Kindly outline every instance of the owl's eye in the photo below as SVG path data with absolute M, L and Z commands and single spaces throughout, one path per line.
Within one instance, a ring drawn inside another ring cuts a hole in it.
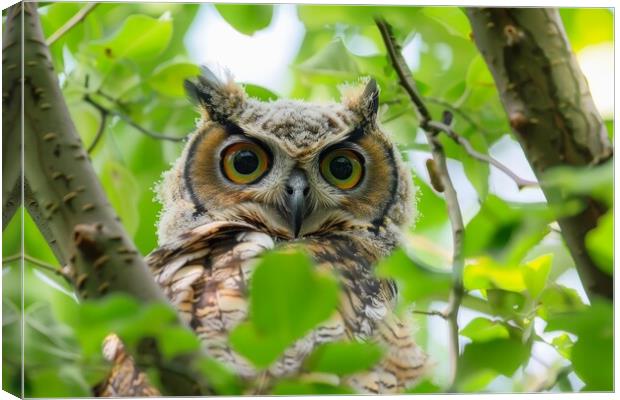
M 363 163 L 361 155 L 350 149 L 337 149 L 332 151 L 322 158 L 320 165 L 320 170 L 322 175 L 329 183 L 342 190 L 348 190 L 353 188 L 359 183 L 363 176 Z
M 269 168 L 270 160 L 268 155 L 262 147 L 252 142 L 240 142 L 231 145 L 224 150 L 222 154 L 222 168 L 226 177 L 234 183 L 239 184 L 250 184 L 255 182 L 263 176 Z

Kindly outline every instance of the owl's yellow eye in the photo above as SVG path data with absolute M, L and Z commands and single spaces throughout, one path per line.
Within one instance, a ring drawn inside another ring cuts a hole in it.
M 320 170 L 322 175 L 329 183 L 342 190 L 348 190 L 353 188 L 359 183 L 363 176 L 363 170 L 362 159 L 360 155 L 354 151 L 349 149 L 337 149 L 332 151 L 322 158 L 320 165 Z
M 224 150 L 222 154 L 222 169 L 226 177 L 236 184 L 250 184 L 255 182 L 263 176 L 269 168 L 270 164 L 270 160 L 268 155 L 262 147 L 252 142 L 240 142 L 231 145 Z

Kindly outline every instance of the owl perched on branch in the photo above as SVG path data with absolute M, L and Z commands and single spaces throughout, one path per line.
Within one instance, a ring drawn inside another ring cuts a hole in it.
M 171 301 L 202 341 L 207 354 L 224 363 L 241 376 L 250 379 L 258 376 L 251 363 L 231 349 L 227 334 L 247 317 L 249 282 L 256 259 L 262 251 L 295 243 L 304 247 L 319 268 L 330 270 L 338 277 L 342 292 L 337 312 L 289 348 L 268 370 L 267 374 L 275 378 L 299 374 L 304 359 L 320 344 L 338 340 L 359 340 L 377 343 L 385 350 L 383 358 L 372 370 L 347 377 L 344 383 L 363 393 L 387 393 L 399 391 L 411 385 L 426 367 L 426 356 L 411 338 L 412 329 L 394 314 L 396 290 L 393 282 L 376 278 L 373 269 L 378 260 L 387 255 L 399 244 L 401 228 L 408 223 L 414 202 L 412 180 L 395 146 L 377 124 L 378 90 L 375 80 L 365 80 L 360 85 L 345 87 L 341 103 L 317 104 L 288 100 L 262 102 L 249 97 L 232 79 L 221 80 L 205 67 L 196 81 L 186 81 L 186 90 L 199 107 L 202 117 L 194 134 L 190 137 L 182 154 L 158 187 L 163 209 L 159 224 L 159 247 L 147 259 L 155 278 Z

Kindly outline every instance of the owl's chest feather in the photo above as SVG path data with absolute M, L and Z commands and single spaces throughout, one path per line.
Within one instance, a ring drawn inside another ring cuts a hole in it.
M 256 371 L 245 359 L 232 350 L 228 344 L 228 334 L 238 324 L 247 318 L 248 306 L 248 288 L 257 256 L 263 251 L 274 247 L 274 240 L 266 234 L 254 231 L 251 226 L 241 223 L 212 223 L 197 228 L 180 237 L 178 241 L 162 247 L 149 256 L 149 262 L 156 279 L 186 321 L 197 333 L 209 354 L 232 367 L 241 375 L 249 378 L 255 376 Z M 306 240 L 302 243 L 317 263 L 317 267 L 334 271 L 339 278 L 342 289 L 341 302 L 337 312 L 330 318 L 286 350 L 283 356 L 268 371 L 274 376 L 285 376 L 298 371 L 304 359 L 314 348 L 322 343 L 344 339 L 369 339 L 381 330 L 379 325 L 391 311 L 391 303 L 396 293 L 393 286 L 374 277 L 371 268 L 371 262 L 366 251 L 346 237 L 325 237 Z

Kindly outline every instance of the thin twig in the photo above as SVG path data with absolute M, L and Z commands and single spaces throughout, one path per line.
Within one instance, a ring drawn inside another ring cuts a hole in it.
M 450 361 L 451 367 L 450 390 L 453 390 L 458 370 L 460 348 L 459 343 L 458 313 L 464 293 L 463 280 L 464 256 L 464 225 L 456 193 L 448 172 L 445 153 L 437 135 L 441 130 L 431 124 L 432 117 L 418 92 L 413 78 L 410 73 L 401 51 L 399 44 L 395 41 L 391 28 L 385 20 L 377 19 L 376 23 L 386 47 L 392 65 L 399 77 L 399 82 L 409 96 L 419 117 L 421 127 L 424 131 L 428 141 L 431 146 L 432 154 L 443 187 L 448 213 L 452 228 L 453 245 L 452 268 L 452 287 L 448 302 L 448 307 L 444 313 L 448 321 L 450 333 Z
M 100 113 L 100 123 L 96 134 L 93 140 L 87 149 L 87 152 L 90 153 L 94 150 L 104 133 L 107 121 L 108 111 L 102 107 L 97 104 L 89 103 L 94 106 Z
M 459 115 L 467 122 L 478 131 L 483 133 L 489 136 L 495 135 L 490 131 L 477 122 L 464 111 L 459 107 L 454 105 L 449 102 L 442 99 L 425 96 L 425 101 L 439 105 Z
M 64 272 L 60 268 L 33 257 L 27 254 L 23 254 L 23 259 L 36 266 L 40 268 L 64 277 L 66 277 Z M 10 256 L 4 257 L 2 260 L 3 264 L 19 260 L 22 258 L 22 254 L 15 254 Z
M 429 126 L 430 126 L 445 133 L 454 141 L 463 147 L 470 156 L 482 162 L 485 162 L 495 167 L 503 172 L 513 180 L 517 185 L 519 189 L 526 187 L 538 186 L 537 182 L 528 180 L 520 177 L 517 175 L 506 166 L 497 160 L 485 154 L 481 153 L 474 149 L 470 142 L 465 138 L 457 133 L 449 126 L 441 122 L 435 121 L 429 121 Z
M 384 124 L 386 124 L 404 115 L 409 111 L 405 109 L 401 111 L 396 113 L 388 118 L 385 119 L 381 121 Z
M 164 140 L 176 142 L 182 142 L 186 137 L 177 137 L 164 135 L 153 132 L 141 126 L 126 114 L 116 110 L 109 109 L 96 101 L 88 94 L 84 96 L 84 101 L 90 104 L 98 110 L 101 114 L 112 115 L 117 116 L 126 123 L 143 134 L 152 138 L 160 140 Z M 94 143 L 89 147 L 89 151 L 93 148 L 95 143 Z M 100 124 L 100 130 L 103 130 L 102 126 Z M 102 131 L 100 135 L 104 134 Z
M 99 3 L 88 3 L 82 8 L 69 20 L 49 37 L 46 41 L 46 45 L 50 46 L 78 24 L 91 12 L 92 12 Z
M 414 314 L 418 314 L 430 316 L 436 316 L 440 317 L 444 319 L 447 319 L 447 315 L 444 314 L 444 312 L 435 310 L 426 311 L 424 310 L 413 310 L 412 313 Z

